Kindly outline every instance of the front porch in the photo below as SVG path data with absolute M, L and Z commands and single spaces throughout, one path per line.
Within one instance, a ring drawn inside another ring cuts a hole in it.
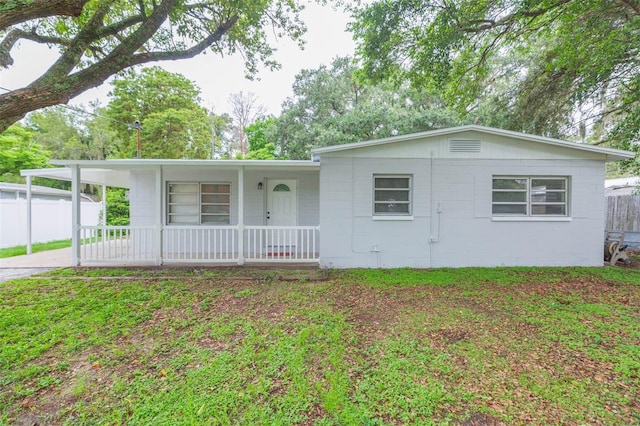
M 283 263 L 319 263 L 319 163 L 310 161 L 186 160 L 82 160 L 54 161 L 65 168 L 25 171 L 29 175 L 71 180 L 72 190 L 72 266 L 92 264 L 147 264 L 156 265 L 190 263 L 208 264 Z M 80 189 L 82 182 L 128 189 L 130 226 L 81 226 Z
M 80 226 L 80 252 L 78 256 L 77 264 L 149 264 L 158 265 L 192 263 L 210 263 L 223 264 L 236 263 L 240 265 L 247 263 L 319 263 L 319 226 L 292 226 L 286 227 L 264 226 L 200 226 L 196 227 L 180 226 L 164 226 L 159 231 L 154 227 L 112 226 Z

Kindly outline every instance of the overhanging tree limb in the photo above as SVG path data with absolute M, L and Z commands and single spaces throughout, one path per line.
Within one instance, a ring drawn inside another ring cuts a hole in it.
M 298 40 L 306 29 L 296 16 L 300 8 L 294 0 L 267 0 L 259 2 L 248 2 L 205 0 L 195 3 L 185 0 L 103 0 L 86 9 L 78 19 L 58 17 L 9 28 L 0 46 L 0 65 L 10 66 L 13 61 L 9 53 L 19 39 L 26 39 L 57 46 L 61 53 L 56 62 L 41 76 L 26 87 L 0 95 L 0 132 L 29 112 L 44 107 L 67 102 L 71 98 L 106 81 L 109 77 L 130 67 L 151 62 L 191 58 L 210 48 L 217 52 L 243 52 L 250 73 L 255 71 L 258 62 L 273 66 L 269 58 L 273 50 L 269 45 L 265 28 L 269 25 L 275 25 L 294 40 Z M 275 8 L 277 13 L 269 15 L 269 8 Z
M 36 19 L 53 16 L 72 16 L 76 17 L 80 15 L 84 6 L 89 0 L 15 0 L 13 1 L 5 1 L 0 4 L 0 30 L 4 30 L 11 26 Z

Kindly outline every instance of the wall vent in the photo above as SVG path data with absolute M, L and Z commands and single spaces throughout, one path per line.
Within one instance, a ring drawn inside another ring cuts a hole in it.
M 481 140 L 461 139 L 450 139 L 449 142 L 449 152 L 454 153 L 477 153 L 481 152 Z

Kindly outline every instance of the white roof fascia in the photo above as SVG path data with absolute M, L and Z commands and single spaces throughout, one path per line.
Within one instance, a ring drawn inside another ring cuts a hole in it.
M 57 188 L 53 188 L 36 185 L 31 185 L 31 191 L 33 194 L 50 195 L 71 196 L 71 191 L 61 189 Z M 0 190 L 7 192 L 15 192 L 26 193 L 27 189 L 27 185 L 14 183 L 0 182 Z
M 515 138 L 524 140 L 591 152 L 602 154 L 606 156 L 606 161 L 613 161 L 633 158 L 635 153 L 628 151 L 613 149 L 550 138 L 506 130 L 476 125 L 466 125 L 456 127 L 440 129 L 406 135 L 396 136 L 385 138 L 340 145 L 312 149 L 312 155 L 342 151 L 400 142 L 404 142 L 424 138 L 453 134 L 468 131 L 476 131 L 484 133 Z
M 308 160 L 200 160 L 178 159 L 115 159 L 111 160 L 52 160 L 50 164 L 68 166 L 78 166 L 82 168 L 100 168 L 116 170 L 123 170 L 163 167 L 213 167 L 236 168 L 240 167 L 255 168 L 304 168 L 319 169 L 319 164 Z
M 94 185 L 104 185 L 125 188 L 129 188 L 129 176 L 121 170 L 117 170 L 101 168 L 85 168 L 81 174 L 81 182 Z M 49 178 L 59 180 L 71 181 L 72 178 L 71 169 L 67 167 L 59 167 L 57 168 L 29 169 L 21 170 L 21 176 L 27 176 Z

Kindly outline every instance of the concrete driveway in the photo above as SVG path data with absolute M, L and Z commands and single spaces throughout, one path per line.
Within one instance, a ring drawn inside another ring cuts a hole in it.
M 30 276 L 39 273 L 58 268 L 72 266 L 72 256 L 71 247 L 60 249 L 40 252 L 29 255 L 17 256 L 0 259 L 0 282 L 4 282 L 11 279 Z

